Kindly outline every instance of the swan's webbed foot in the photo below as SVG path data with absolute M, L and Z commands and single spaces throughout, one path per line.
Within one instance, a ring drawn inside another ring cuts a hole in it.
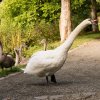
M 52 76 L 51 74 L 51 82 L 57 83 L 56 80 L 54 73 Z

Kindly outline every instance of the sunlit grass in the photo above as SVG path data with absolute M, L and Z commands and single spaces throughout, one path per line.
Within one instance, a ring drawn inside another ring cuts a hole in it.
M 94 40 L 98 38 L 100 38 L 100 33 L 83 33 L 85 34 L 80 34 L 75 40 L 71 48 L 72 49 L 78 47 L 78 46 L 83 44 L 92 40 Z M 27 51 L 26 53 L 27 57 L 29 57 L 34 53 L 41 50 L 44 50 L 43 45 L 44 44 L 40 45 L 35 45 L 34 47 L 30 47 Z M 59 39 L 58 41 L 50 42 L 48 41 L 47 49 L 50 50 L 51 50 L 61 45 L 61 43 Z
M 4 70 L 0 69 L 0 78 L 3 77 L 4 77 L 10 74 L 18 72 L 21 72 L 21 68 L 24 66 L 18 66 L 16 67 L 12 67 L 12 69 L 10 68 L 5 68 Z
M 100 33 L 84 33 L 86 34 L 82 34 L 77 37 L 73 43 L 71 49 L 75 48 L 79 46 L 92 40 L 99 39 L 100 39 Z M 61 44 L 60 41 L 55 41 L 55 42 L 48 44 L 48 48 L 49 48 L 53 49 L 57 47 Z
M 100 33 L 88 33 L 80 35 L 79 35 L 75 40 L 71 48 L 71 49 L 75 48 L 79 46 L 92 40 L 100 39 Z
M 83 44 L 92 40 L 99 39 L 100 37 L 100 33 L 86 33 L 79 35 L 75 40 L 73 43 L 72 47 L 70 48 L 72 49 L 78 47 L 78 46 Z M 55 41 L 52 43 L 48 43 L 48 49 L 53 49 L 59 46 L 60 44 L 61 46 L 60 39 L 59 41 Z M 39 47 L 38 45 L 36 49 L 34 49 L 35 52 L 39 50 L 43 50 L 43 46 Z

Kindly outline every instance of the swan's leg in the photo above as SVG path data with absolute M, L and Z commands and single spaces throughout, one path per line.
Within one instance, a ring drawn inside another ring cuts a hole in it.
M 48 76 L 46 76 L 47 85 L 49 83 L 48 78 Z
M 56 80 L 54 73 L 52 76 L 51 74 L 51 82 L 57 83 Z

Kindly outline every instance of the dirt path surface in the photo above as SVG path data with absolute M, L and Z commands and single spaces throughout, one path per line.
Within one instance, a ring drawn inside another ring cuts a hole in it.
M 0 80 L 0 100 L 100 100 L 100 40 L 96 40 L 90 42 L 75 49 L 70 51 L 66 62 L 64 65 L 61 70 L 56 73 L 57 82 L 59 83 L 55 84 L 51 84 L 47 85 L 46 82 L 45 78 L 38 78 L 33 76 L 20 73 L 16 75 L 11 76 L 7 78 Z

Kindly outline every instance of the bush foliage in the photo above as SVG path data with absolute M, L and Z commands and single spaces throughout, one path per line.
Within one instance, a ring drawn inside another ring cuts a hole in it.
M 61 1 L 59 0 L 3 0 L 0 4 L 0 39 L 3 43 L 5 53 L 6 52 L 8 52 L 13 53 L 13 49 L 16 47 L 19 47 L 23 42 L 27 44 L 28 47 L 32 47 L 40 43 L 38 42 L 43 38 L 49 39 L 49 41 L 54 41 L 60 39 L 59 32 L 59 22 L 61 5 Z M 72 23 L 73 23 L 72 26 L 73 28 L 82 20 L 88 17 L 89 17 L 90 7 L 90 1 L 84 0 L 71 0 L 71 5 Z M 99 0 L 97 0 L 98 2 L 99 4 Z

